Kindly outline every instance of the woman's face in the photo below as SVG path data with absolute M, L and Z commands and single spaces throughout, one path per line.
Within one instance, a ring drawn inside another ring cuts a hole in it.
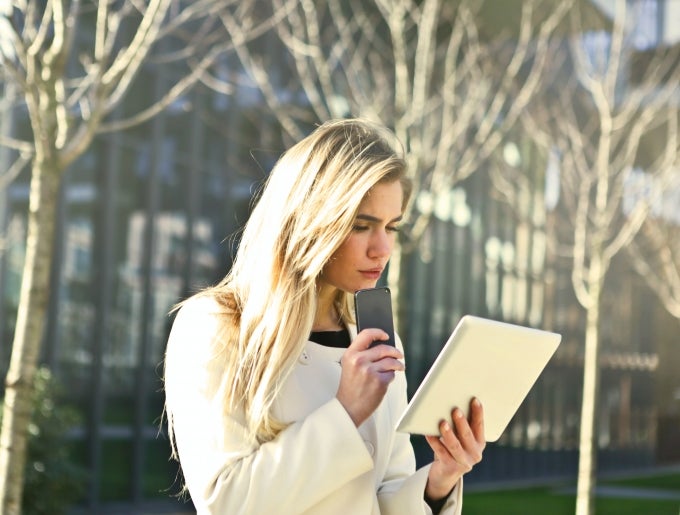
M 374 288 L 388 261 L 395 243 L 402 214 L 403 189 L 399 181 L 378 183 L 369 191 L 360 204 L 353 228 L 349 236 L 331 257 L 320 277 L 320 286 L 327 285 L 352 293 L 359 289 Z

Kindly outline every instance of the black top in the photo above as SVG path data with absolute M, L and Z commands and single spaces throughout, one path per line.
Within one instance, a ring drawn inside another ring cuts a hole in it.
M 338 331 L 314 331 L 310 333 L 309 340 L 313 342 L 327 347 L 344 348 L 348 348 L 351 342 L 349 331 L 346 328 Z

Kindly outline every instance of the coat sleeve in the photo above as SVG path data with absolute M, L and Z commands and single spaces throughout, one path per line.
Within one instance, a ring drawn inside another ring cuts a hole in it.
M 314 505 L 347 482 L 372 469 L 373 462 L 356 428 L 343 407 L 335 398 L 321 406 L 303 420 L 291 424 L 272 441 L 259 445 L 250 442 L 241 416 L 224 413 L 220 392 L 229 381 L 223 381 L 219 359 L 215 353 L 213 342 L 217 329 L 217 320 L 213 313 L 214 301 L 201 299 L 192 301 L 180 310 L 173 325 L 166 350 L 165 374 L 166 412 L 174 430 L 174 436 L 186 485 L 198 513 L 217 514 L 288 513 L 301 512 Z
M 415 514 L 431 515 L 431 510 L 424 499 L 424 493 L 430 466 L 429 464 L 415 471 L 415 457 L 409 434 L 394 431 L 391 452 L 386 472 L 378 491 L 378 498 L 382 514 L 393 515 L 406 513 Z M 397 420 L 407 405 L 407 386 L 404 374 L 400 374 L 395 381 L 394 395 L 390 400 L 395 426 Z M 462 508 L 462 478 L 449 496 L 439 515 L 460 515 Z M 397 337 L 397 344 L 403 353 L 403 346 Z

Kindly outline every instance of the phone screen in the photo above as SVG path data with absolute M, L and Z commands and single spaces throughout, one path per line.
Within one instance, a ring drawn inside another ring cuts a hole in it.
M 391 293 L 388 287 L 379 287 L 375 288 L 357 290 L 354 295 L 355 305 L 355 313 L 358 332 L 367 328 L 379 328 L 386 332 L 389 336 L 389 341 L 377 341 L 372 345 L 385 344 L 395 346 L 393 318 L 391 300 Z

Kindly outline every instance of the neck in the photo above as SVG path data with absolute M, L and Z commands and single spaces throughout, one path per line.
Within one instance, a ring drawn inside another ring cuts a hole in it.
M 341 330 L 343 326 L 334 304 L 334 300 L 338 289 L 325 285 L 320 285 L 317 298 L 317 307 L 314 321 L 312 331 L 328 331 Z

